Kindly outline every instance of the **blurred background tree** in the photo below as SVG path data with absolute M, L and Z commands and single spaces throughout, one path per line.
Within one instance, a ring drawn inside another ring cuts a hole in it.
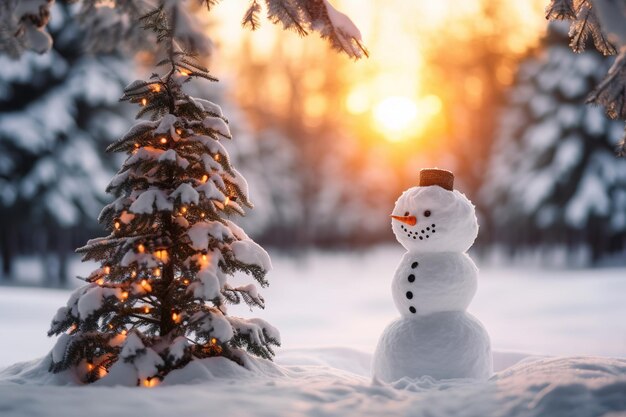
M 131 61 L 116 53 L 91 56 L 80 47 L 84 32 L 79 29 L 78 23 L 70 18 L 70 6 L 60 1 L 54 8 L 48 29 L 54 40 L 53 49 L 44 55 L 25 53 L 17 61 L 0 54 L 0 247 L 2 255 L 2 274 L 6 280 L 14 274 L 14 262 L 17 256 L 37 254 L 45 259 L 44 275 L 47 283 L 65 285 L 68 277 L 67 259 L 77 245 L 98 230 L 95 220 L 106 200 L 104 189 L 119 163 L 103 153 L 107 145 L 126 130 L 131 120 L 117 100 L 132 75 L 134 66 Z
M 623 122 L 606 118 L 601 108 L 584 104 L 585 97 L 604 77 L 613 59 L 602 55 L 591 47 L 579 54 L 572 54 L 567 45 L 568 25 L 558 22 L 551 24 L 551 29 L 539 56 L 531 56 L 521 64 L 514 88 L 510 89 L 508 103 L 502 115 L 490 166 L 482 192 L 482 199 L 487 207 L 492 207 L 489 230 L 493 233 L 492 240 L 518 251 L 534 247 L 544 251 L 555 245 L 564 245 L 569 249 L 567 263 L 580 262 L 581 249 L 587 259 L 595 262 L 608 254 L 623 251 L 626 240 L 626 159 L 616 157 L 615 150 L 623 134 Z

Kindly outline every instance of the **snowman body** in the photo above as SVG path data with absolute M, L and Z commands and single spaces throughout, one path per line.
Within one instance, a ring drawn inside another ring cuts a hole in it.
M 447 190 L 436 185 L 422 187 L 414 187 L 404 192 L 395 204 L 392 228 L 399 242 L 407 249 L 397 269 L 392 282 L 392 297 L 401 317 L 387 326 L 379 340 L 373 361 L 373 374 L 377 378 L 390 383 L 404 377 L 414 378 L 429 376 L 438 379 L 463 378 L 488 379 L 492 372 L 492 358 L 489 336 L 480 322 L 465 311 L 476 293 L 478 269 L 466 252 L 477 237 L 478 227 L 473 204 L 459 191 Z

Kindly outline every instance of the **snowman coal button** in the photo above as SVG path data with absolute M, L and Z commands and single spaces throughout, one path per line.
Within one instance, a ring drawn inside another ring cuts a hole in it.
M 408 281 L 411 283 L 415 281 L 415 275 L 412 274 L 408 276 Z
M 420 264 L 416 261 L 412 263 L 411 266 L 412 269 L 414 269 Z
M 416 311 L 415 307 L 411 306 L 409 309 L 410 312 L 414 314 L 416 313 Z
M 413 293 L 411 291 L 407 291 L 406 294 L 407 299 L 412 299 L 413 297 Z

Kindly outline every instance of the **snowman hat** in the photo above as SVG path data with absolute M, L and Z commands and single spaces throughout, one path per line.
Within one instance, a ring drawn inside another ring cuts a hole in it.
M 419 182 L 419 186 L 431 186 L 436 185 L 453 192 L 454 180 L 454 175 L 451 171 L 435 168 L 420 169 Z

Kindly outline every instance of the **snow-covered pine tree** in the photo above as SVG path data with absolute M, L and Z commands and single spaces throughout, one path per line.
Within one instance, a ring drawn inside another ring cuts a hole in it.
M 573 55 L 567 46 L 567 27 L 558 21 L 551 25 L 543 56 L 529 58 L 520 66 L 516 84 L 509 93 L 509 102 L 502 115 L 500 130 L 493 149 L 490 166 L 482 192 L 482 199 L 490 218 L 492 239 L 513 249 L 532 248 L 539 244 L 576 246 L 583 245 L 591 251 L 592 259 L 597 260 L 603 255 L 623 249 L 626 239 L 626 160 L 615 157 L 614 150 L 621 136 L 622 123 L 607 119 L 600 108 L 584 105 L 584 98 L 603 77 L 611 61 L 594 50 Z
M 181 87 L 189 79 L 200 78 L 216 81 L 192 55 L 180 49 L 172 37 L 171 17 L 160 7 L 141 18 L 143 26 L 154 31 L 165 46 L 167 57 L 159 64 L 167 68 L 163 75 L 154 74 L 148 81 L 135 81 L 126 88 L 123 99 L 142 106 L 137 116 L 149 115 L 152 121 L 141 121 L 108 149 L 128 153 L 128 158 L 107 189 L 118 198 L 103 210 L 100 220 L 112 232 L 109 236 L 93 240 L 79 250 L 88 259 L 99 261 L 102 265 L 87 278 L 88 284 L 77 290 L 53 320 L 49 335 L 60 335 L 52 354 L 51 371 L 74 370 L 83 381 L 92 382 L 103 377 L 111 383 L 153 385 L 170 371 L 183 366 L 194 358 L 222 356 L 243 364 L 244 347 L 251 353 L 268 359 L 273 356 L 272 346 L 280 345 L 277 329 L 260 319 L 244 319 L 227 315 L 226 303 L 244 303 L 264 308 L 264 301 L 254 284 L 232 287 L 228 278 L 238 270 L 249 274 L 262 286 L 266 286 L 265 274 L 272 267 L 268 254 L 225 216 L 244 213 L 244 206 L 251 207 L 246 181 L 231 165 L 229 156 L 219 140 L 231 137 L 227 122 L 218 106 L 212 102 L 188 96 Z
M 73 238 L 78 228 L 94 230 L 98 214 L 106 200 L 104 188 L 115 170 L 113 160 L 102 160 L 103 150 L 126 130 L 131 119 L 118 104 L 118 99 L 134 71 L 133 66 L 116 52 L 94 56 L 86 53 L 79 45 L 84 33 L 71 17 L 70 6 L 65 2 L 60 1 L 50 10 L 54 18 L 48 28 L 55 41 L 53 49 L 45 55 L 26 53 L 16 60 L 0 54 L 0 163 L 0 246 L 4 279 L 12 277 L 14 257 L 26 251 L 43 253 L 47 261 L 45 277 L 48 283 L 59 284 L 59 280 L 67 280 L 66 256 L 75 246 Z

